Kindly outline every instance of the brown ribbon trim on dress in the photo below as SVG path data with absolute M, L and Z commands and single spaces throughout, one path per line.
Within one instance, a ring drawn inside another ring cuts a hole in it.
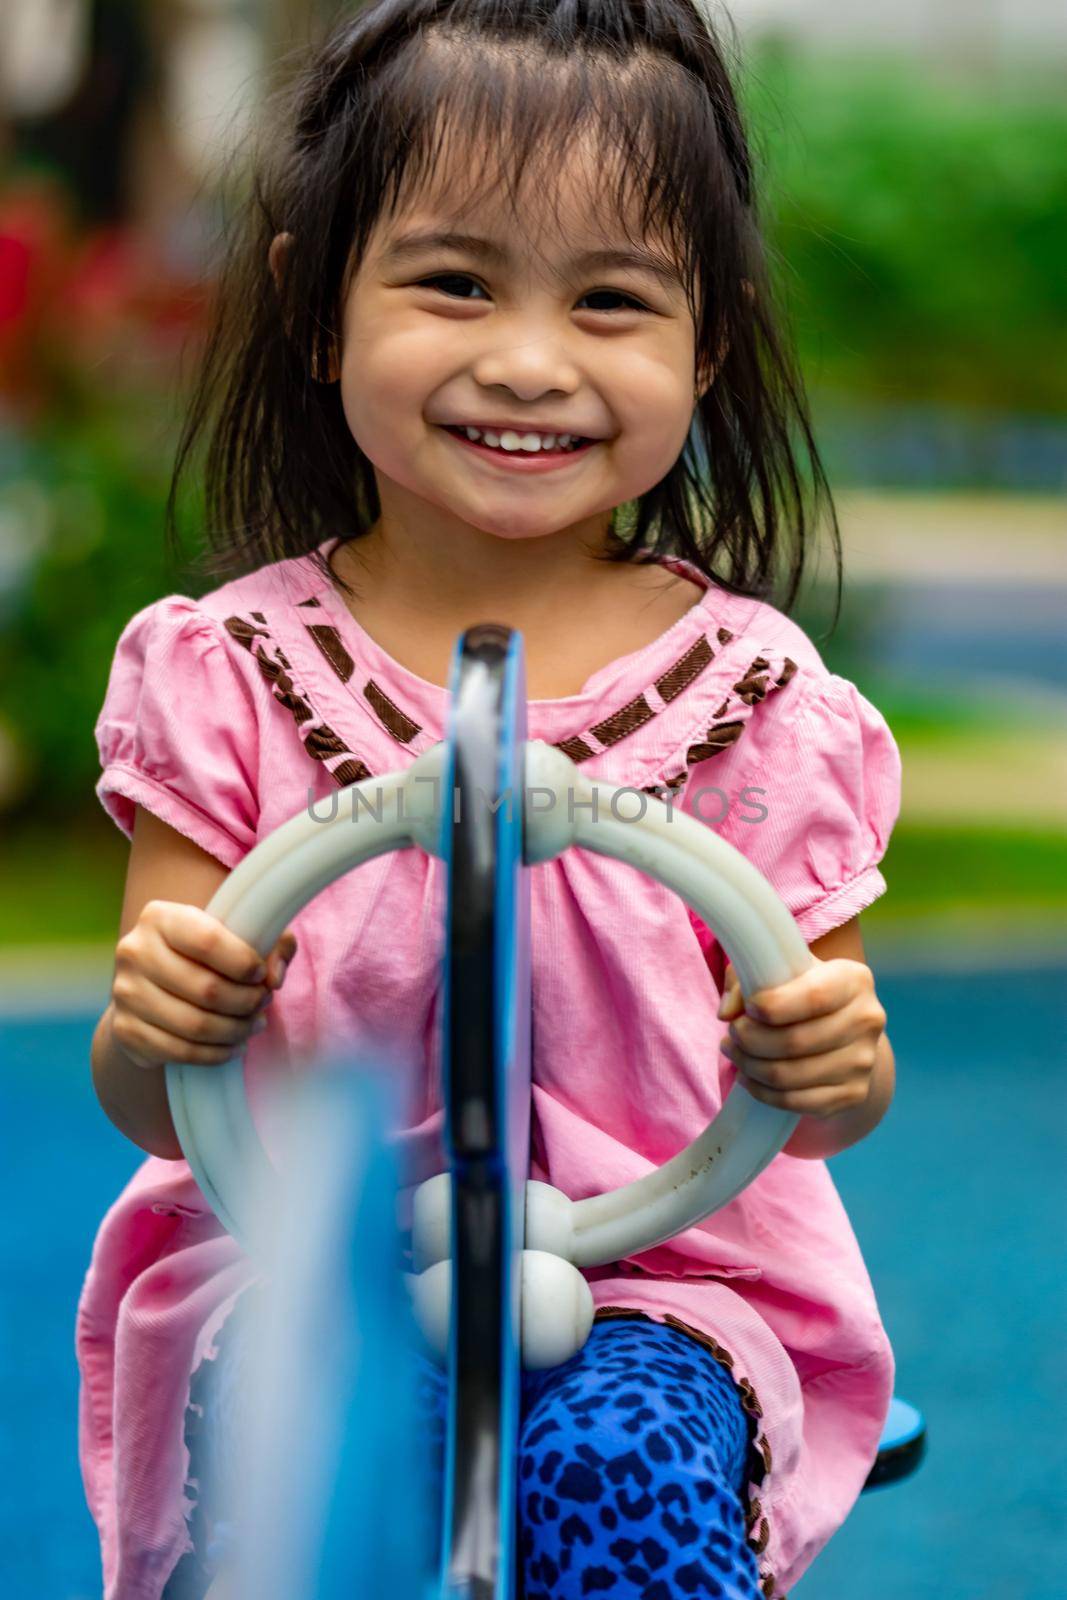
M 310 756 L 323 764 L 340 787 L 371 775 L 370 769 L 315 712 L 310 696 L 294 689 L 290 663 L 268 633 L 263 612 L 250 612 L 251 622 L 234 615 L 224 621 L 232 636 L 253 654 L 276 699 L 291 711 L 299 728 L 310 719 L 318 725 L 300 736 Z M 644 692 L 584 732 L 557 742 L 556 746 L 576 764 L 584 762 L 646 725 L 702 674 L 716 656 L 707 636 L 701 636 L 653 683 L 658 705 Z M 736 701 L 749 709 L 761 701 L 772 687 L 784 687 L 798 671 L 796 663 L 784 656 L 780 675 L 770 682 L 771 661 L 761 653 L 753 659 L 714 713 L 714 720 L 699 740 L 687 747 L 682 769 L 659 783 L 645 786 L 642 791 L 656 796 L 682 788 L 693 765 L 706 761 L 738 742 L 748 718 L 729 714 Z M 380 724 L 398 744 L 409 746 L 423 728 L 370 677 L 361 688 L 362 696 Z M 335 626 L 321 623 L 304 623 L 307 632 L 342 683 L 348 683 L 356 667 Z M 722 626 L 715 633 L 720 647 L 735 637 Z M 320 602 L 313 596 L 297 603 L 300 607 L 319 608 Z M 267 644 L 274 647 L 273 659 L 266 651 Z

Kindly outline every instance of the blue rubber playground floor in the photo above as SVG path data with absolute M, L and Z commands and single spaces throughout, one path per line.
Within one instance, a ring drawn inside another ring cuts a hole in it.
M 929 1427 L 928 1457 L 913 1479 L 863 1496 L 846 1524 L 793 1593 L 801 1600 L 1063 1600 L 1067 1593 L 1067 1432 L 1065 1220 L 1067 1216 L 1067 967 L 883 973 L 872 956 L 898 1060 L 897 1100 L 873 1137 L 831 1161 L 831 1169 L 864 1251 L 898 1360 L 897 1392 L 922 1407 Z M 0 1495 L 1 1590 L 6 1600 L 100 1600 L 97 1536 L 84 1502 L 77 1462 L 77 1374 L 72 1346 L 75 1306 L 98 1220 L 141 1158 L 100 1112 L 92 1092 L 87 1057 L 99 1008 L 66 1015 L 0 1015 L 0 1126 L 9 1181 L 0 1273 Z

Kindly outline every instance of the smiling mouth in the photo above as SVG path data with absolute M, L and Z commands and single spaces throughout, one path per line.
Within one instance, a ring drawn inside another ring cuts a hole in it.
M 501 446 L 491 446 L 480 440 L 470 440 L 464 427 L 456 425 L 441 425 L 443 430 L 457 440 L 462 446 L 502 465 L 528 471 L 562 465 L 583 456 L 600 441 L 586 438 L 568 446 L 532 451 L 522 449 L 508 450 Z

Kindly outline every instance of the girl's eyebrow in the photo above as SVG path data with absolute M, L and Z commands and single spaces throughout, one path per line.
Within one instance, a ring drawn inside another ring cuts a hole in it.
M 422 230 L 401 235 L 382 252 L 382 264 L 396 265 L 428 251 L 452 249 L 472 255 L 498 266 L 506 267 L 511 259 L 511 253 L 499 243 L 476 235 L 446 230 Z M 625 268 L 649 273 L 669 288 L 677 290 L 683 288 L 677 269 L 667 258 L 641 248 L 605 248 L 586 252 L 573 256 L 570 263 L 572 267 L 587 270 Z

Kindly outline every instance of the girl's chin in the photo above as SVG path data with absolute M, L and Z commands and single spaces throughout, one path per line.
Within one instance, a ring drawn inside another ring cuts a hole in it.
M 402 516 L 417 516 L 421 506 L 429 524 L 455 522 L 505 541 L 544 539 L 579 526 L 587 528 L 597 517 L 608 515 L 612 505 L 621 503 L 627 496 L 622 492 L 616 500 L 600 495 L 587 506 L 568 506 L 564 517 L 552 512 L 548 475 L 520 486 L 516 477 L 501 473 L 499 482 L 487 482 L 485 475 L 476 485 L 468 478 L 447 484 L 454 492 L 443 498 L 444 474 L 412 478 L 409 472 L 393 473 L 383 451 L 383 466 L 371 458 L 382 508 Z
M 602 497 L 583 503 L 570 496 L 567 504 L 552 506 L 547 500 L 543 506 L 517 505 L 514 494 L 507 494 L 506 489 L 498 495 L 481 494 L 475 502 L 471 497 L 455 496 L 444 509 L 446 515 L 454 516 L 472 528 L 504 541 L 514 542 L 544 539 L 579 530 L 586 536 L 601 522 L 606 526 L 610 518 L 612 506 L 623 502 L 607 501 Z
M 530 541 L 560 535 L 566 528 L 576 525 L 569 520 L 562 523 L 556 520 L 543 521 L 536 524 L 515 525 L 514 521 L 504 517 L 496 518 L 484 511 L 478 512 L 472 508 L 452 507 L 449 513 L 472 530 L 508 542 Z

